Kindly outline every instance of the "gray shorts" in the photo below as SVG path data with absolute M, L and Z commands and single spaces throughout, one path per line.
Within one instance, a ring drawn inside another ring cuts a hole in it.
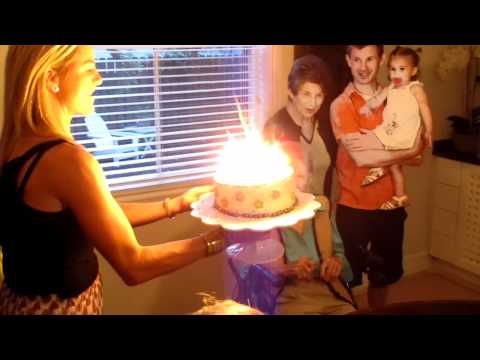
M 355 309 L 350 303 L 336 298 L 324 282 L 320 280 L 304 281 L 293 281 L 288 281 L 278 298 L 275 310 L 275 314 L 280 315 L 343 315 L 355 311 Z

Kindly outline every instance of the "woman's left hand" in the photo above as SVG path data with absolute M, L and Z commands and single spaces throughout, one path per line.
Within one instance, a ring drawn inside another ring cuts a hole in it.
M 327 282 L 329 282 L 334 279 L 340 276 L 340 275 L 342 268 L 342 263 L 340 259 L 336 256 L 332 256 L 332 257 L 327 258 L 322 262 L 320 270 L 320 274 L 322 278 L 323 279 Z
M 200 186 L 192 188 L 187 191 L 181 196 L 182 200 L 182 204 L 184 208 L 188 209 L 192 203 L 196 201 L 204 194 L 209 193 L 214 191 L 215 187 L 214 185 L 208 185 L 204 186 Z

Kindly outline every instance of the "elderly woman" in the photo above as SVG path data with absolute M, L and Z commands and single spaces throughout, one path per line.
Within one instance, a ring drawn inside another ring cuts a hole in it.
M 327 68 L 321 59 L 313 55 L 307 55 L 296 60 L 288 76 L 288 101 L 285 107 L 278 111 L 264 126 L 264 137 L 269 140 L 279 142 L 290 156 L 295 172 L 298 188 L 302 191 L 317 195 L 317 200 L 322 203 L 322 210 L 317 212 L 314 219 L 300 222 L 293 227 L 280 230 L 286 254 L 284 266 L 276 267 L 288 277 L 286 284 L 277 301 L 276 314 L 344 314 L 354 310 L 354 303 L 350 291 L 344 284 L 341 275 L 348 281 L 351 275 L 348 263 L 343 253 L 343 244 L 334 224 L 330 221 L 329 200 L 324 194 L 329 195 L 331 191 L 332 158 L 335 153 L 335 142 L 331 131 L 324 131 L 329 127 L 319 126 L 319 121 L 329 121 L 317 117 L 323 107 L 328 105 L 330 96 L 331 83 Z

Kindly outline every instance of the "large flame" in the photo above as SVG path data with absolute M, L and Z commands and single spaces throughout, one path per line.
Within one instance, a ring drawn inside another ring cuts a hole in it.
M 248 126 L 245 122 L 242 115 L 241 109 L 239 107 L 239 114 L 245 133 L 245 139 L 235 139 L 229 133 L 229 141 L 224 148 L 220 155 L 215 178 L 216 182 L 224 184 L 249 186 L 253 185 L 268 184 L 285 178 L 293 174 L 293 170 L 289 163 L 289 159 L 278 143 L 269 144 L 263 141 L 261 136 L 257 130 L 252 126 Z M 252 124 L 252 120 L 248 123 Z

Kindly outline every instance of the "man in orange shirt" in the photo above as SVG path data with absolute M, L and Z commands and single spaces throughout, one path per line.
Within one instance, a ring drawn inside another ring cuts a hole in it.
M 376 109 L 371 117 L 365 117 L 359 114 L 359 109 L 371 98 L 380 92 L 382 88 L 377 79 L 379 69 L 384 59 L 383 45 L 348 45 L 347 49 L 346 60 L 352 74 L 353 80 L 335 100 L 332 104 L 330 117 L 334 133 L 339 145 L 336 162 L 340 192 L 337 204 L 336 218 L 338 229 L 344 242 L 346 255 L 352 267 L 354 278 L 349 285 L 353 287 L 362 284 L 362 273 L 367 271 L 369 280 L 368 301 L 371 308 L 381 307 L 385 304 L 389 286 L 399 280 L 403 274 L 403 245 L 404 223 L 407 216 L 404 207 L 391 210 L 378 210 L 382 203 L 392 198 L 394 191 L 393 181 L 390 172 L 369 186 L 361 186 L 363 180 L 371 167 L 387 166 L 396 163 L 402 163 L 417 156 L 423 149 L 419 136 L 413 149 L 390 152 L 385 150 L 382 144 L 371 131 L 382 122 L 383 105 Z M 352 135 L 361 131 L 364 135 Z

